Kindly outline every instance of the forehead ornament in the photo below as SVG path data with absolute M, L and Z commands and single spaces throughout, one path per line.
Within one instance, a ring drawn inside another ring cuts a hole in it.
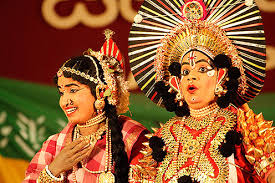
M 69 60 L 65 62 L 59 70 L 58 69 L 57 76 L 60 77 L 62 76 L 64 71 L 69 72 L 73 74 L 75 74 L 84 78 L 96 84 L 98 84 L 100 80 L 100 82 L 102 82 L 99 77 L 99 73 L 98 68 L 96 64 L 94 59 L 90 56 L 86 55 L 83 56 L 85 56 L 89 58 L 90 58 L 90 59 L 94 65 L 96 69 L 96 72 L 97 78 L 95 78 L 86 73 L 78 71 L 79 70 L 74 69 L 74 67 L 70 68 L 71 67 L 65 67 L 65 65 Z

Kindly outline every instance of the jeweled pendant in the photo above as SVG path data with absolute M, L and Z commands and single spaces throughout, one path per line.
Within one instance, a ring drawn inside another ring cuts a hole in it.
M 106 172 L 101 173 L 99 177 L 99 183 L 115 183 L 115 177 L 109 170 L 106 174 Z

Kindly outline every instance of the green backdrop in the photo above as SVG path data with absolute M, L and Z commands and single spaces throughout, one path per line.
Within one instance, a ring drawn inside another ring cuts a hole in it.
M 56 88 L 55 87 L 1 78 L 0 79 L 0 154 L 6 157 L 21 158 L 29 161 L 39 149 L 44 140 L 51 135 L 60 131 L 66 124 L 66 118 L 59 106 L 58 102 L 59 96 Z M 142 123 L 149 129 L 152 127 L 158 127 L 159 122 L 164 123 L 175 114 L 168 112 L 164 109 L 157 106 L 142 94 L 131 94 L 130 99 L 130 111 L 125 114 Z M 263 112 L 265 119 L 270 120 L 275 119 L 275 93 L 266 93 L 258 96 L 248 105 L 257 113 Z

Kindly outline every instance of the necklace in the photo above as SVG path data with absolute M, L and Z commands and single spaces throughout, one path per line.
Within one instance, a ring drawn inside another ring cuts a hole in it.
M 100 123 L 106 119 L 105 112 L 105 111 L 103 112 L 102 113 L 98 115 L 93 118 L 89 119 L 91 120 L 86 121 L 85 125 L 83 125 L 77 124 L 77 127 L 80 128 L 87 128 L 89 127 Z
M 204 148 L 209 138 L 209 134 L 211 134 L 212 127 L 217 116 L 218 108 L 214 113 L 212 118 L 208 126 L 207 126 L 205 138 L 202 140 L 200 148 L 198 151 L 198 153 L 196 157 L 195 155 L 194 162 L 194 163 L 192 167 L 191 168 L 190 175 L 192 178 L 194 174 L 198 165 L 198 163 L 200 159 Z
M 217 109 L 217 112 L 213 111 L 207 127 L 198 132 L 193 132 L 186 126 L 184 122 L 188 117 L 185 118 L 175 117 L 166 122 L 161 131 L 160 134 L 165 143 L 165 149 L 167 150 L 167 154 L 162 162 L 158 167 L 158 171 L 156 177 L 156 182 L 177 182 L 177 179 L 182 176 L 187 175 L 191 176 L 193 180 L 197 180 L 199 182 L 226 182 L 228 179 L 228 175 L 229 167 L 226 158 L 223 157 L 218 150 L 220 145 L 225 139 L 226 133 L 234 128 L 236 124 L 236 116 L 233 112 L 221 109 Z
M 95 174 L 100 174 L 99 177 L 99 183 L 114 183 L 115 181 L 115 177 L 112 173 L 111 171 L 112 167 L 112 162 L 111 143 L 111 131 L 108 127 L 108 119 L 107 117 L 106 123 L 104 127 L 104 131 L 100 130 L 102 127 L 97 131 L 99 133 L 98 134 L 102 132 L 102 134 L 105 130 L 106 128 L 106 149 L 105 147 L 106 155 L 106 159 L 104 167 L 104 170 L 100 171 L 92 171 L 87 168 L 81 160 L 81 164 L 84 170 L 90 173 Z M 73 170 L 73 179 L 74 183 L 77 183 L 76 176 L 76 168 L 74 165 Z M 75 138 L 75 135 L 74 136 Z
M 167 151 L 169 152 L 160 166 L 160 170 L 156 177 L 156 182 L 163 182 L 162 177 L 166 180 L 176 181 L 180 177 L 179 174 L 180 168 L 187 162 L 189 158 L 192 158 L 193 164 L 189 169 L 185 169 L 185 175 L 190 175 L 192 178 L 196 170 L 205 146 L 211 136 L 212 132 L 212 128 L 216 118 L 219 109 L 215 109 L 217 110 L 212 111 L 212 115 L 210 117 L 211 120 L 208 121 L 208 125 L 203 134 L 201 138 L 194 138 L 184 130 L 185 121 L 189 118 L 184 117 L 179 121 L 183 121 L 179 124 L 174 124 L 175 120 L 169 121 L 167 126 L 163 130 L 161 133 L 164 138 L 165 144 L 169 144 Z M 174 141 L 170 136 L 170 128 L 172 125 L 175 129 L 174 133 L 177 135 Z M 179 148 L 182 147 L 182 150 Z
M 76 126 L 74 135 L 73 139 L 77 139 L 81 137 L 80 136 L 84 138 L 85 140 L 89 140 L 91 147 L 93 148 L 95 144 L 101 137 L 106 130 L 106 125 L 105 125 L 101 127 L 96 131 L 96 132 L 86 136 L 81 136 L 79 128 Z
M 220 107 L 216 104 L 218 103 L 212 103 L 214 104 L 210 104 L 209 106 L 199 109 L 195 110 L 197 109 L 194 109 L 190 108 L 190 116 L 194 117 L 195 118 L 201 118 L 207 115 L 209 115 L 214 112 L 216 108 L 217 109 Z
M 211 121 L 211 117 L 214 112 L 219 109 L 220 109 L 218 105 L 215 103 L 212 104 L 208 106 L 198 110 L 190 109 L 190 115 L 189 117 L 185 119 L 185 125 L 192 129 L 199 130 L 207 127 L 208 126 L 210 121 Z
M 209 123 L 211 120 L 211 115 L 212 114 L 208 115 L 201 119 L 193 118 L 195 117 L 190 116 L 186 119 L 185 120 L 185 125 L 192 129 L 194 129 L 198 131 L 199 130 L 205 128 L 209 125 Z

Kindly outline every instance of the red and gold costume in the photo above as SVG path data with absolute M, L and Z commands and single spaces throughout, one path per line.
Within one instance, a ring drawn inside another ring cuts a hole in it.
M 173 0 L 145 0 L 138 13 L 130 31 L 129 46 L 129 53 L 131 68 L 134 76 L 141 89 L 153 102 L 182 117 L 175 117 L 170 120 L 152 135 L 147 148 L 136 158 L 131 162 L 130 182 L 168 182 L 191 183 L 196 182 L 205 183 L 216 182 L 227 183 L 265 182 L 269 174 L 274 171 L 275 152 L 274 143 L 274 129 L 271 122 L 265 121 L 261 115 L 256 115 L 250 110 L 243 110 L 239 108 L 259 94 L 263 86 L 265 74 L 265 41 L 261 18 L 259 10 L 253 1 L 213 0 L 209 1 L 195 0 Z M 242 136 L 237 143 L 230 143 L 230 137 L 240 137 L 240 133 Z M 229 148 L 235 149 L 230 153 L 226 154 Z M 237 134 L 231 136 L 231 132 Z
M 162 162 L 158 164 L 151 156 L 152 149 L 148 147 L 137 157 L 131 162 L 130 182 L 177 182 L 178 178 L 184 175 L 190 175 L 200 182 L 218 182 L 245 183 L 264 182 L 265 175 L 273 169 L 274 171 L 274 136 L 271 135 L 274 130 L 271 125 L 264 120 L 261 115 L 256 116 L 251 110 L 246 114 L 240 109 L 231 106 L 225 109 L 219 109 L 217 113 L 213 112 L 205 116 L 200 122 L 192 116 L 185 119 L 178 117 L 173 118 L 164 124 L 154 135 L 160 137 L 164 140 L 167 154 Z M 241 132 L 244 136 L 244 143 L 240 145 L 235 145 L 236 152 L 227 159 L 220 154 L 219 147 L 225 140 L 225 134 L 229 131 L 234 129 Z M 253 142 L 264 141 L 263 144 L 252 144 L 251 133 L 253 134 L 252 125 L 254 125 L 254 129 L 258 129 L 267 131 L 254 138 Z M 249 157 L 251 153 L 251 158 L 254 162 L 249 163 L 245 157 Z M 250 126 L 250 130 L 241 128 L 245 125 Z M 265 123 L 265 127 L 259 127 L 260 123 Z M 261 152 L 261 156 L 254 156 L 259 151 Z M 213 123 L 210 116 L 214 116 Z M 249 151 L 248 147 L 254 149 Z M 247 122 L 248 118 L 251 122 Z M 246 141 L 250 141 L 249 145 Z M 266 165 L 261 167 L 259 165 Z
M 25 178 L 23 182 L 35 183 L 38 178 L 41 171 L 48 165 L 53 161 L 56 156 L 64 147 L 68 143 L 72 142 L 72 136 L 75 124 L 69 123 L 61 132 L 50 137 L 44 143 L 40 151 L 35 155 L 30 164 L 26 172 Z M 120 120 L 123 125 L 122 132 L 123 136 L 123 140 L 125 144 L 125 149 L 129 159 L 130 160 L 134 158 L 142 147 L 142 143 L 145 139 L 144 135 L 147 129 L 139 123 L 125 116 L 120 116 Z M 106 139 L 106 135 L 103 135 L 103 138 L 97 141 L 91 154 L 86 166 L 89 170 L 94 171 L 104 171 L 105 163 L 105 157 Z M 77 182 L 98 182 L 98 178 L 100 174 L 92 174 L 88 172 L 81 167 L 76 170 L 75 175 L 76 173 Z M 71 170 L 70 172 L 66 172 L 66 177 L 64 182 L 73 182 L 74 177 Z

